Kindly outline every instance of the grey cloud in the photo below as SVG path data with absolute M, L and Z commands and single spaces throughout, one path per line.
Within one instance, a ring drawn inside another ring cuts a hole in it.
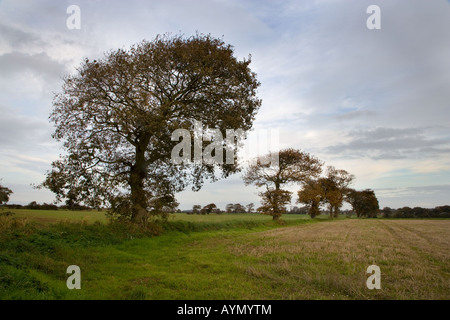
M 449 121 L 442 118 L 442 113 L 447 112 L 450 99 L 450 92 L 447 88 L 450 80 L 450 42 L 444 40 L 450 38 L 449 4 L 433 1 L 424 2 L 420 1 L 379 1 L 382 12 L 382 30 L 367 30 L 365 23 L 367 16 L 365 9 L 373 2 L 367 1 L 326 1 L 316 9 L 299 16 L 314 17 L 314 28 L 290 30 L 280 38 L 285 39 L 291 37 L 291 42 L 280 42 L 277 52 L 286 52 L 290 54 L 283 59 L 271 59 L 268 63 L 280 61 L 285 62 L 279 70 L 296 72 L 292 79 L 292 90 L 284 95 L 289 99 L 299 98 L 298 107 L 314 113 L 330 114 L 336 112 L 347 97 L 351 97 L 357 106 L 364 106 L 367 112 L 377 112 L 377 120 L 385 122 L 390 126 L 404 125 L 414 121 L 416 126 L 420 122 L 430 125 Z M 339 120 L 350 120 L 341 115 Z M 366 123 L 372 119 L 362 118 Z M 363 115 L 349 114 L 350 117 Z
M 33 33 L 24 31 L 10 26 L 5 25 L 0 23 L 0 33 L 2 36 L 3 40 L 16 50 L 24 50 L 22 49 L 28 50 L 32 47 L 37 47 L 42 48 L 45 46 L 45 42 L 37 35 Z
M 349 121 L 365 119 L 372 119 L 377 115 L 376 112 L 368 110 L 354 110 L 356 111 L 351 111 L 333 116 L 334 119 L 341 121 Z
M 450 141 L 443 139 L 436 139 L 427 137 L 427 132 L 426 128 L 403 128 L 405 129 L 379 127 L 379 128 L 360 130 L 354 130 L 349 132 L 347 136 L 351 139 L 348 143 L 344 143 L 328 147 L 326 151 L 336 155 L 343 155 L 359 157 L 366 156 L 376 159 L 422 158 L 429 157 L 433 155 L 444 154 L 450 153 Z
M 426 186 L 403 187 L 395 188 L 375 188 L 374 190 L 380 202 L 380 207 L 388 206 L 394 208 L 400 208 L 405 206 L 414 207 L 418 206 L 428 208 L 434 208 L 434 207 L 449 204 L 441 199 L 448 199 L 448 195 L 450 192 L 450 185 L 430 185 Z
M 56 80 L 66 72 L 66 66 L 50 58 L 46 53 L 30 54 L 15 52 L 0 55 L 0 67 L 3 77 L 17 74 L 24 71 L 31 71 L 39 75 L 48 76 Z
M 30 151 L 28 150 L 39 148 L 39 145 L 47 144 L 50 138 L 51 140 L 51 131 L 53 129 L 46 119 L 38 118 L 16 114 L 9 108 L 0 105 L 0 148 L 2 151 L 7 150 L 14 150 L 17 152 Z

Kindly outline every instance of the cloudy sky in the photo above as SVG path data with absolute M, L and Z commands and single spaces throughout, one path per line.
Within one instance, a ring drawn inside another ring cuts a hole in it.
M 431 207 L 450 203 L 450 3 L 446 0 L 282 0 L 222 0 L 108 1 L 0 0 L 0 175 L 1 183 L 14 191 L 9 203 L 52 202 L 53 196 L 49 191 L 33 189 L 30 185 L 42 182 L 51 162 L 64 150 L 50 137 L 54 126 L 47 120 L 52 107 L 53 94 L 61 89 L 63 74 L 73 73 L 84 57 L 95 59 L 110 49 L 127 48 L 143 39 L 152 40 L 156 35 L 169 32 L 190 35 L 198 32 L 222 38 L 235 47 L 235 55 L 240 59 L 252 55 L 252 70 L 256 72 L 261 83 L 259 97 L 264 101 L 255 121 L 255 134 L 261 135 L 265 130 L 279 133 L 279 148 L 293 147 L 312 153 L 330 165 L 352 172 L 356 177 L 353 187 L 358 189 L 373 188 L 382 207 L 422 206 Z M 245 187 L 238 173 L 229 179 L 206 185 L 200 192 L 185 191 L 177 195 L 182 209 L 214 202 L 223 209 L 227 203 L 260 203 L 256 187 Z M 67 8 L 71 5 L 80 6 L 81 24 L 79 30 L 66 28 Z M 370 15 L 366 11 L 371 4 L 381 8 L 381 30 L 368 30 L 366 23 Z

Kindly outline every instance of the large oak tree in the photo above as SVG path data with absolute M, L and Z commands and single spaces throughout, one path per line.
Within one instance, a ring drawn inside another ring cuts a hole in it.
M 240 170 L 237 164 L 197 162 L 175 164 L 171 162 L 171 151 L 175 144 L 170 138 L 175 129 L 193 130 L 193 122 L 200 121 L 205 128 L 218 129 L 223 133 L 228 129 L 248 131 L 262 102 L 256 96 L 259 83 L 249 67 L 250 57 L 241 61 L 235 58 L 232 46 L 208 35 L 197 35 L 188 38 L 178 35 L 157 36 L 153 41 L 143 41 L 127 50 L 120 49 L 105 54 L 104 58 L 92 61 L 86 58 L 75 74 L 65 77 L 62 92 L 55 95 L 53 112 L 50 117 L 56 127 L 54 138 L 64 143 L 65 155 L 55 162 L 43 185 L 56 193 L 58 201 L 64 198 L 94 206 L 109 205 L 114 213 L 140 223 L 146 223 L 150 214 L 158 214 L 175 203 L 174 195 L 191 184 L 194 190 L 200 189 L 205 179 L 215 180 Z

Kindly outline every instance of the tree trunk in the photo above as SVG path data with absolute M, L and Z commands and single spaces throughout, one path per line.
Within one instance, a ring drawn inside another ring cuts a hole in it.
M 279 207 L 279 203 L 277 201 L 277 196 L 275 196 L 274 202 L 273 207 L 274 205 L 273 211 L 274 209 L 273 216 L 273 220 L 279 220 L 281 214 L 280 210 L 281 211 Z M 278 180 L 276 180 L 275 183 L 275 190 L 278 191 L 280 190 L 280 184 Z
M 131 167 L 130 174 L 130 179 L 129 183 L 131 191 L 131 200 L 132 204 L 131 213 L 131 219 L 133 222 L 141 224 L 145 226 L 148 220 L 148 216 L 149 214 L 147 210 L 148 205 L 148 201 L 146 193 L 144 187 L 144 181 L 147 174 L 147 170 L 145 158 L 145 148 L 138 146 L 136 149 L 135 164 Z
M 334 209 L 334 216 L 335 218 L 339 218 L 339 209 L 340 208 L 336 207 Z

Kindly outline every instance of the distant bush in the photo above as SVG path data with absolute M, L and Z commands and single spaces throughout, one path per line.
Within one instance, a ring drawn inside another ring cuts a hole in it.
M 58 206 L 51 204 L 43 203 L 45 204 L 40 204 L 35 201 L 32 201 L 27 205 L 21 208 L 27 209 L 42 210 L 58 210 Z
M 23 207 L 22 205 L 18 204 L 6 204 L 2 205 L 2 208 L 13 209 L 22 209 Z

